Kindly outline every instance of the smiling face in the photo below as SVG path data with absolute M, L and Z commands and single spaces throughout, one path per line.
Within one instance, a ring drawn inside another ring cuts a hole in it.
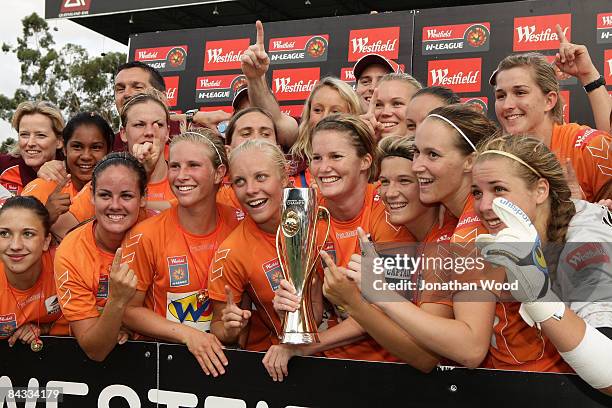
M 416 129 L 415 142 L 416 151 L 412 169 L 419 180 L 420 198 L 423 203 L 431 204 L 440 202 L 446 205 L 451 203 L 461 186 L 467 182 L 469 187 L 469 182 L 472 156 L 465 156 L 456 145 L 457 132 L 438 120 L 429 117 Z
M 93 203 L 95 208 L 96 226 L 96 234 L 117 237 L 122 237 L 137 222 L 140 208 L 145 206 L 145 200 L 140 191 L 137 172 L 125 166 L 117 164 L 109 166 L 96 176 L 96 188 L 93 198 Z
M 133 96 L 139 93 L 143 93 L 147 89 L 152 88 L 150 74 L 142 68 L 136 67 L 124 69 L 119 72 L 115 78 L 115 84 L 114 88 L 115 94 L 115 103 L 118 111 L 121 112 L 121 110 L 126 101 Z
M 243 115 L 236 121 L 234 130 L 232 135 L 230 147 L 235 148 L 247 140 L 252 139 L 265 139 L 276 145 L 276 137 L 273 124 L 270 118 L 260 112 L 253 111 Z
M 509 159 L 502 157 L 492 157 L 485 160 L 480 160 L 473 167 L 472 194 L 474 198 L 475 210 L 491 234 L 495 234 L 506 227 L 492 210 L 492 201 L 498 197 L 503 197 L 515 204 L 525 212 L 532 222 L 536 222 L 537 206 L 545 202 L 548 196 L 548 184 L 544 179 L 540 179 L 536 184 L 530 187 L 518 174 L 517 165 Z
M 370 64 L 363 71 L 357 82 L 355 90 L 362 103 L 363 110 L 366 111 L 374 90 L 376 87 L 380 79 L 385 75 L 390 72 L 389 68 L 381 64 Z
M 328 86 L 323 86 L 317 90 L 312 97 L 311 101 L 309 123 L 312 129 L 322 119 L 330 115 L 338 113 L 349 113 L 349 104 L 343 99 L 338 91 Z
M 38 276 L 32 275 L 40 272 L 40 264 L 43 251 L 47 250 L 50 242 L 50 236 L 46 235 L 42 221 L 33 211 L 25 208 L 12 208 L 4 211 L 0 216 L 0 256 L 4 265 L 6 274 L 16 275 L 17 280 L 23 278 L 32 282 L 36 280 Z
M 423 122 L 430 112 L 436 108 L 444 106 L 444 102 L 439 98 L 433 95 L 423 94 L 412 98 L 408 104 L 406 112 L 406 120 L 408 132 L 407 135 L 412 136 L 416 130 L 417 127 Z
M 367 154 L 363 157 L 359 157 L 356 149 L 352 144 L 351 136 L 345 132 L 334 130 L 321 130 L 312 135 L 312 159 L 310 163 L 310 170 L 315 179 L 320 192 L 326 199 L 341 202 L 348 198 L 367 182 L 369 169 L 372 163 L 371 155 Z
M 152 142 L 158 138 L 165 144 L 169 136 L 169 126 L 167 122 L 166 112 L 159 104 L 153 101 L 144 101 L 131 106 L 127 112 L 127 121 L 121 129 L 120 135 L 122 140 L 127 143 L 130 153 L 135 144 L 142 144 L 146 142 Z
M 378 89 L 378 100 L 376 105 L 375 114 L 377 120 L 383 124 L 382 136 L 397 135 L 402 136 L 406 136 L 408 132 L 406 119 L 407 107 L 413 95 L 417 90 L 414 86 L 403 81 L 384 81 L 379 84 Z
M 271 233 L 275 232 L 280 220 L 280 212 L 283 188 L 286 183 L 281 173 L 267 154 L 261 150 L 251 149 L 240 154 L 239 159 L 233 160 L 231 166 L 231 174 L 232 186 L 241 205 L 258 226 L 265 231 Z
M 168 181 L 181 207 L 188 208 L 199 205 L 215 198 L 218 187 L 222 180 L 225 174 L 225 167 L 222 165 L 215 169 L 211 160 L 210 146 L 204 144 L 207 142 L 198 143 L 184 140 L 173 145 L 170 151 L 170 155 L 168 165 Z
M 54 133 L 51 120 L 48 116 L 38 113 L 23 115 L 19 123 L 18 138 L 18 142 L 22 158 L 28 166 L 36 170 L 46 162 L 55 159 L 57 149 L 61 149 L 63 145 L 61 138 Z
M 553 119 L 551 112 L 556 104 L 558 97 L 556 91 L 545 94 L 535 81 L 532 69 L 525 67 L 517 67 L 498 72 L 496 76 L 495 97 L 495 109 L 497 118 L 506 133 L 513 134 L 527 134 L 542 135 L 540 129 L 547 125 L 552 125 Z
M 382 160 L 381 167 L 381 171 L 379 179 L 381 184 L 379 191 L 390 217 L 390 222 L 396 225 L 404 225 L 413 222 L 423 216 L 430 209 L 422 204 L 419 198 L 419 185 L 416 176 L 412 170 L 412 161 L 402 157 L 395 157 L 391 156 Z
M 109 148 L 103 134 L 97 126 L 89 124 L 79 126 L 75 129 L 65 148 L 66 159 L 68 170 L 74 180 L 76 180 L 81 186 L 90 181 L 95 164 L 103 158 L 108 152 Z

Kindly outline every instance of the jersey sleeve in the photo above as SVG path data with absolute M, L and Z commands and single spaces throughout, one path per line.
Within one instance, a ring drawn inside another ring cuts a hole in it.
M 72 201 L 68 211 L 77 219 L 79 223 L 87 220 L 95 216 L 95 209 L 92 202 L 93 198 L 93 194 L 91 184 L 87 184 Z
M 61 309 L 64 315 L 68 321 L 76 321 L 100 316 L 96 304 L 96 296 L 91 283 L 83 279 L 81 273 L 92 272 L 87 268 L 83 268 L 78 262 L 77 258 L 79 254 L 70 257 L 69 251 L 73 251 L 73 248 L 59 248 L 56 254 L 54 262 L 54 271 L 56 287 Z
M 26 196 L 32 196 L 36 198 L 44 204 L 46 204 L 48 198 L 51 194 L 55 188 L 57 184 L 54 182 L 49 182 L 44 180 L 40 178 L 37 178 L 26 185 L 22 191 L 21 195 Z
M 609 134 L 602 131 L 588 129 L 584 132 L 592 132 L 588 135 L 583 135 L 584 143 L 578 148 L 582 149 L 581 154 L 573 165 L 575 169 L 577 178 L 586 197 L 587 201 L 592 201 L 599 191 L 608 181 L 612 179 L 612 154 L 611 146 L 612 138 Z
M 397 226 L 392 224 L 382 202 L 374 204 L 371 215 L 370 222 L 370 228 L 369 232 L 371 235 L 372 239 L 375 243 L 396 242 L 415 242 L 415 239 L 409 231 L 403 226 Z
M 222 244 L 215 254 L 210 268 L 209 275 L 208 290 L 210 298 L 217 301 L 226 301 L 225 286 L 227 284 L 232 291 L 235 303 L 239 302 L 241 298 L 245 288 L 248 283 L 248 276 L 245 269 L 244 264 L 240 262 L 238 250 L 230 245 Z

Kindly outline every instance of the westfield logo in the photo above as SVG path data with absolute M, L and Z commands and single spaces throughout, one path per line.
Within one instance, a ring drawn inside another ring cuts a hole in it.
M 276 49 L 294 49 L 295 47 L 295 41 L 273 41 L 273 48 Z
M 221 86 L 221 82 L 222 81 L 218 80 L 211 81 L 207 78 L 200 80 L 199 86 L 203 88 L 215 87 L 219 87 Z
M 428 86 L 444 86 L 450 88 L 456 92 L 479 92 L 481 85 L 481 70 L 482 58 L 466 58 L 464 59 L 440 60 L 432 60 L 428 62 Z
M 138 59 L 142 60 L 157 59 L 158 57 L 158 52 L 153 52 L 142 51 L 138 52 Z
M 480 71 L 470 71 L 467 73 L 460 72 L 453 75 L 449 76 L 449 69 L 435 69 L 430 71 L 433 85 L 446 86 L 450 85 L 469 84 L 477 84 Z
M 283 77 L 281 78 L 275 78 L 274 82 L 276 91 L 278 92 L 287 93 L 311 92 L 318 81 L 316 80 L 309 80 L 306 82 L 302 80 L 292 84 L 292 79 L 289 77 Z
M 602 22 L 603 26 L 611 26 L 612 28 L 612 15 L 605 15 L 603 16 L 602 17 Z
M 240 62 L 240 58 L 243 52 L 241 51 L 236 52 L 233 50 L 225 54 L 223 52 L 223 48 L 216 48 L 207 50 L 208 63 L 217 63 Z
M 427 32 L 428 38 L 443 39 L 451 38 L 452 34 L 452 30 L 443 30 L 439 31 L 436 29 L 428 29 Z
M 374 42 L 370 44 L 368 36 L 363 38 L 355 38 L 351 40 L 353 53 L 371 53 L 392 52 L 396 50 L 398 39 L 384 41 L 380 40 Z
M 556 33 L 553 29 L 549 28 L 545 30 L 536 33 L 536 28 L 535 24 L 530 26 L 522 26 L 516 27 L 517 32 L 518 36 L 518 42 L 539 42 L 558 41 L 559 39 Z M 563 30 L 564 35 L 568 36 L 567 34 L 569 27 L 565 27 Z

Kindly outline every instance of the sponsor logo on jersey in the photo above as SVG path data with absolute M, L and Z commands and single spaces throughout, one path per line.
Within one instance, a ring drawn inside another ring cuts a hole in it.
M 597 35 L 597 43 L 612 43 L 612 13 L 602 13 L 597 15 L 597 31 L 596 29 Z
M 46 298 L 44 303 L 46 308 L 47 314 L 51 315 L 60 312 L 60 308 L 59 301 L 57 295 L 53 295 L 47 298 Z
M 585 243 L 568 253 L 565 260 L 567 264 L 571 266 L 574 270 L 578 271 L 582 270 L 588 266 L 605 263 L 610 263 L 610 257 L 601 243 Z
M 294 37 L 274 38 L 270 39 L 269 44 L 268 53 L 271 65 L 280 64 L 284 64 L 297 63 L 327 61 L 329 36 L 326 34 L 315 35 Z
M 267 261 L 262 264 L 262 269 L 265 274 L 268 281 L 272 290 L 275 291 L 279 288 L 280 282 L 283 278 L 283 275 L 278 258 Z
M 16 330 L 17 326 L 16 315 L 13 313 L 8 313 L 10 314 L 0 315 L 0 337 L 8 337 Z
M 305 100 L 309 95 L 320 78 L 320 67 L 302 68 L 292 69 L 274 70 L 272 76 L 272 90 L 278 101 L 291 100 Z
M 207 41 L 205 46 L 204 61 L 204 70 L 206 71 L 239 69 L 241 64 L 240 59 L 242 54 L 250 45 L 250 38 L 241 38 L 243 39 L 238 39 L 215 41 Z
M 93 0 L 61 0 L 60 7 L 59 18 L 66 17 L 71 17 L 85 15 L 89 14 L 90 7 Z
M 136 61 L 140 61 L 156 69 L 160 72 L 165 72 L 182 71 L 185 69 L 187 57 L 188 47 L 187 45 L 182 45 L 178 46 L 172 46 L 152 48 L 143 48 L 135 50 L 134 58 Z
M 209 331 L 212 318 L 212 301 L 207 297 L 201 304 L 198 300 L 199 291 L 194 292 L 178 293 L 167 292 L 167 302 L 166 317 L 168 320 L 188 325 L 196 328 L 202 331 Z
M 384 27 L 382 28 L 363 29 L 357 30 L 351 30 L 349 35 L 348 52 L 348 61 L 356 61 L 367 54 L 375 53 L 390 59 L 397 59 L 399 54 L 399 49 L 400 27 Z
M 463 92 L 479 92 L 481 89 L 481 70 L 482 58 L 467 58 L 465 59 L 439 60 L 432 60 L 428 61 L 428 86 L 444 86 L 449 88 L 458 93 Z
M 318 251 L 324 250 L 331 257 L 335 264 L 336 262 L 337 264 L 337 255 L 334 243 L 331 241 L 326 241 L 323 245 L 319 245 L 317 248 Z M 323 268 L 327 267 L 327 266 L 323 260 L 321 258 L 321 264 Z
M 473 23 L 454 25 L 423 27 L 422 36 L 422 55 L 445 54 L 489 51 L 490 26 L 490 22 L 481 22 L 479 23 Z
M 596 129 L 586 128 L 577 133 L 574 147 L 581 149 L 589 144 L 590 140 L 597 136 L 601 132 Z
M 100 299 L 104 299 L 108 298 L 109 288 L 109 275 L 100 275 L 99 277 L 97 295 L 96 293 L 96 298 Z
M 460 98 L 461 103 L 463 103 L 469 105 L 478 111 L 486 115 L 488 110 L 488 98 L 484 96 L 477 96 L 479 97 Z
M 195 102 L 199 103 L 216 102 L 231 102 L 233 99 L 237 91 L 246 84 L 246 77 L 241 74 L 231 74 L 233 75 L 210 76 L 198 77 L 196 80 L 196 93 Z
M 177 105 L 178 101 L 178 96 L 179 82 L 180 76 L 171 76 L 169 77 L 164 77 L 164 81 L 166 86 L 166 94 L 168 106 L 172 107 Z
M 556 33 L 555 25 L 559 24 L 568 41 L 571 41 L 571 14 L 559 14 L 555 15 L 532 16 L 526 17 L 518 17 L 514 19 L 513 51 L 526 51 L 555 49 L 559 49 L 559 39 Z
M 186 254 L 181 256 L 175 256 L 167 258 L 168 270 L 170 281 L 170 287 L 178 287 L 185 286 L 189 285 L 189 273 L 188 260 Z

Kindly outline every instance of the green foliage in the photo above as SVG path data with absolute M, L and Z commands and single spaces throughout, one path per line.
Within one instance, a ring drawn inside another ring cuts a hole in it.
M 8 137 L 10 138 L 5 139 L 0 146 L 0 153 L 5 154 L 9 152 L 14 145 L 15 145 L 16 141 L 14 138 Z
M 117 128 L 118 119 L 114 111 L 113 84 L 113 76 L 117 67 L 126 60 L 126 54 L 113 52 L 92 58 L 83 47 L 73 44 L 67 44 L 59 50 L 55 49 L 55 44 L 47 22 L 35 13 L 22 19 L 23 30 L 22 35 L 17 40 L 17 45 L 2 43 L 2 52 L 15 54 L 21 66 L 21 85 L 12 97 L 0 94 L 0 117 L 10 121 L 11 116 L 19 103 L 26 100 L 47 100 L 57 105 L 62 111 L 67 119 L 79 111 L 96 111 Z

